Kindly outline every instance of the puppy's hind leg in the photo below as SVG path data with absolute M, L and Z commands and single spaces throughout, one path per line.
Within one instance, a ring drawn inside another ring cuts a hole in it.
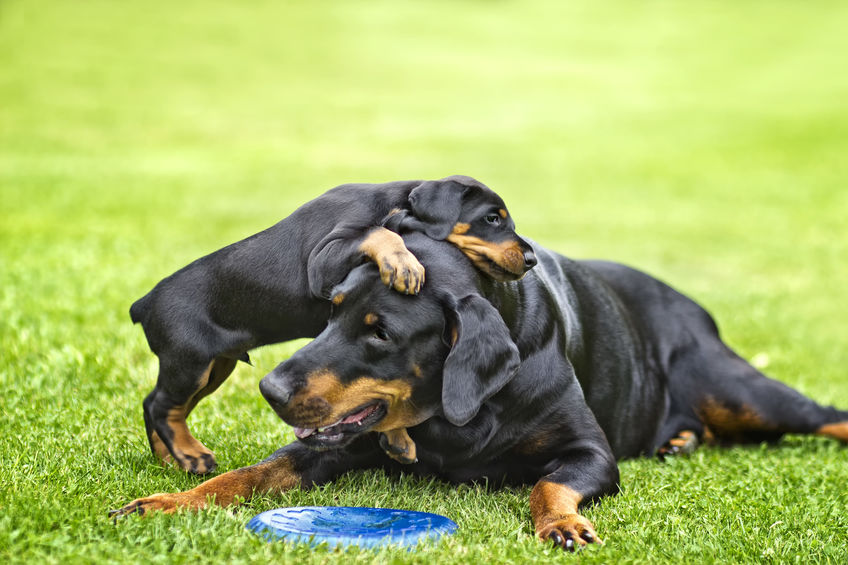
M 186 419 L 198 401 L 218 388 L 234 369 L 236 361 L 232 359 L 218 358 L 208 362 L 174 363 L 160 357 L 160 371 L 156 387 L 146 398 L 143 404 L 146 430 L 151 449 L 155 456 L 165 462 L 175 461 L 182 469 L 195 474 L 204 474 L 214 471 L 216 464 L 214 454 L 191 434 Z

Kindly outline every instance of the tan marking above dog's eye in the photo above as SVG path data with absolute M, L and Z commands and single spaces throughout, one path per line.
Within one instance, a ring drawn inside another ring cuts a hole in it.
M 498 212 L 503 219 L 506 219 L 508 215 L 507 211 L 504 209 L 499 209 Z
M 377 324 L 379 317 L 374 313 L 369 313 L 365 315 L 364 319 L 364 323 L 369 326 Z
M 345 294 L 343 293 L 339 293 L 332 297 L 332 303 L 337 306 L 341 304 L 344 300 L 345 298 Z
M 460 223 L 456 223 L 452 231 L 453 234 L 460 235 L 467 233 L 471 226 L 469 223 L 458 222 Z

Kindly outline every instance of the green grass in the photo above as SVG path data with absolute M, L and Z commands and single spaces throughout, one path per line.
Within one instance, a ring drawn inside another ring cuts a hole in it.
M 162 277 L 204 253 L 262 229 L 337 183 L 469 174 L 485 181 L 505 198 L 523 234 L 573 257 L 605 257 L 641 266 L 697 298 L 715 313 L 728 341 L 743 354 L 768 361 L 767 371 L 821 402 L 847 406 L 848 204 L 848 72 L 848 6 L 841 2 L 593 2 L 589 1 L 279 2 L 5 2 L 0 5 L 0 521 L 0 557 L 12 563 L 142 562 L 437 563 L 832 562 L 848 562 L 848 450 L 823 439 L 790 437 L 776 447 L 708 448 L 666 464 L 647 459 L 621 463 L 623 493 L 587 510 L 607 544 L 575 556 L 560 555 L 533 540 L 526 489 L 489 492 L 484 488 L 359 472 L 322 489 L 254 500 L 241 509 L 109 522 L 105 512 L 139 495 L 192 487 L 200 479 L 156 466 L 142 438 L 141 400 L 153 385 L 156 366 L 140 330 L 129 323 L 127 307 Z M 446 514 L 460 524 L 458 535 L 420 552 L 338 552 L 264 543 L 242 528 L 256 511 L 292 504 L 341 504 L 422 509 Z M 257 381 L 299 344 L 263 348 L 191 416 L 193 428 L 227 470 L 252 463 L 293 438 L 258 395 Z

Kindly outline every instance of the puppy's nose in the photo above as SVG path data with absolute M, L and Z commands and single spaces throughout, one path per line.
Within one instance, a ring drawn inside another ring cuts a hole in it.
M 524 252 L 524 261 L 525 269 L 529 270 L 537 264 L 537 258 L 533 250 L 530 249 Z

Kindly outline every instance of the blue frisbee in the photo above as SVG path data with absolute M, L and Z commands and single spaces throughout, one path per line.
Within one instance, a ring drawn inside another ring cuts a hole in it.
M 308 506 L 273 509 L 256 515 L 247 524 L 246 528 L 272 541 L 281 540 L 294 543 L 307 543 L 314 547 L 326 542 L 330 547 L 354 545 L 363 548 L 387 546 L 412 547 L 422 540 L 435 539 L 454 532 L 458 526 L 452 520 L 440 515 L 424 512 L 377 508 Z

